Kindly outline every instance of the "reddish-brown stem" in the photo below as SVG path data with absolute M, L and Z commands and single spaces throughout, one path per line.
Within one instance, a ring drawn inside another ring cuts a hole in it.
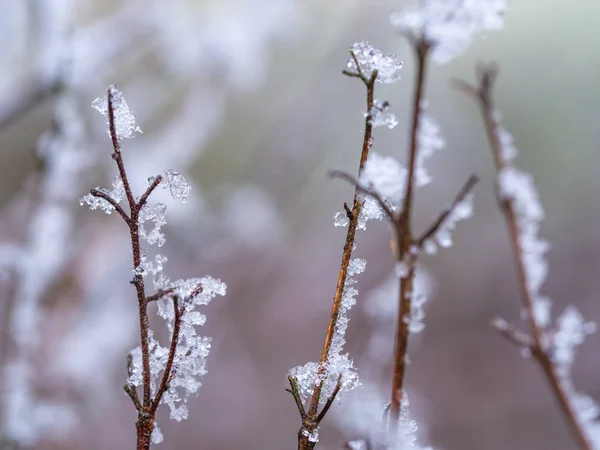
M 513 202 L 510 198 L 502 201 L 503 211 L 507 224 L 516 264 L 521 294 L 531 332 L 531 346 L 532 356 L 541 368 L 548 382 L 563 415 L 577 443 L 582 449 L 591 450 L 593 447 L 586 433 L 577 417 L 564 386 L 556 370 L 544 340 L 544 334 L 534 315 L 534 299 L 529 289 L 518 222 L 518 216 Z M 506 163 L 502 156 L 502 147 L 492 95 L 492 88 L 498 72 L 492 67 L 480 69 L 479 86 L 475 88 L 464 83 L 460 83 L 460 87 L 466 92 L 473 94 L 480 108 L 486 132 L 492 151 L 497 172 L 501 173 L 506 167 Z
M 324 343 L 320 359 L 319 376 L 323 375 L 326 370 L 326 365 L 339 316 L 343 293 L 347 277 L 348 269 L 354 247 L 355 237 L 362 206 L 361 196 L 363 191 L 356 185 L 354 194 L 352 210 L 348 215 L 349 221 L 336 288 Z M 373 71 L 369 79 L 362 72 L 355 55 L 351 52 L 351 56 L 355 61 L 358 73 L 345 73 L 346 75 L 358 77 L 364 82 L 367 90 L 366 102 L 367 112 L 365 120 L 365 129 L 358 173 L 360 174 L 364 167 L 372 144 L 372 128 L 370 112 L 374 103 L 374 89 L 377 71 Z M 324 383 L 321 382 L 315 385 L 309 408 L 302 421 L 302 426 L 298 433 L 298 450 L 311 450 L 315 447 L 315 442 L 310 442 L 307 435 L 317 428 L 319 423 L 323 419 L 324 414 L 319 414 L 318 410 Z M 339 390 L 337 388 L 328 399 L 324 409 L 326 413 Z
M 402 262 L 409 251 L 413 241 L 411 224 L 416 165 L 418 148 L 418 136 L 421 114 L 420 115 L 425 86 L 426 65 L 430 44 L 422 39 L 413 43 L 417 58 L 416 79 L 412 105 L 413 112 L 410 139 L 408 169 L 408 173 L 404 198 L 400 217 L 396 224 L 397 254 L 398 262 Z M 408 258 L 409 264 L 408 273 L 400 279 L 398 319 L 397 321 L 394 348 L 394 357 L 391 396 L 390 419 L 391 441 L 395 439 L 402 400 L 405 374 L 409 332 L 408 326 L 415 268 L 414 258 Z
M 173 297 L 174 317 L 174 322 L 172 335 L 169 353 L 161 381 L 154 400 L 150 409 L 150 414 L 154 415 L 159 405 L 164 393 L 168 388 L 168 384 L 171 378 L 172 369 L 177 350 L 177 345 L 179 341 L 179 335 L 183 310 L 182 312 L 179 307 L 178 297 Z

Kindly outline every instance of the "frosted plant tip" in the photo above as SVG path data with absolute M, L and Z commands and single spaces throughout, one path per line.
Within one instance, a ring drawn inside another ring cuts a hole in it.
M 109 125 L 107 132 L 110 137 L 110 129 L 108 105 L 108 95 L 110 95 L 111 102 L 114 114 L 114 124 L 117 137 L 120 140 L 124 138 L 133 138 L 136 131 L 142 134 L 142 130 L 136 122 L 135 117 L 129 108 L 121 91 L 119 91 L 115 85 L 110 85 L 107 91 L 107 94 L 102 97 L 97 98 L 92 102 L 91 106 L 102 114 L 105 118 L 106 124 Z

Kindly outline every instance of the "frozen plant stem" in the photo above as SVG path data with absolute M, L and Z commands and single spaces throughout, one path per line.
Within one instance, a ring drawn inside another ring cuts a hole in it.
M 421 105 L 423 99 L 427 60 L 430 46 L 425 39 L 420 39 L 413 44 L 416 55 L 417 63 L 415 88 L 412 106 L 413 113 L 410 140 L 407 183 L 400 217 L 396 229 L 397 258 L 399 263 L 405 262 L 408 266 L 406 274 L 400 278 L 398 318 L 395 338 L 392 385 L 391 394 L 391 405 L 389 413 L 390 422 L 394 425 L 398 422 L 402 400 L 409 332 L 410 308 L 415 270 L 415 258 L 407 258 L 411 249 L 413 242 L 411 222 L 412 218 L 412 208 L 418 145 L 418 135 Z
M 320 376 L 326 371 L 326 366 L 340 311 L 343 293 L 348 273 L 348 269 L 352 255 L 357 227 L 362 205 L 360 189 L 356 186 L 351 210 L 346 203 L 344 207 L 348 218 L 348 228 L 331 312 L 320 360 L 318 375 Z M 309 435 L 318 427 L 339 391 L 341 384 L 341 376 L 336 388 L 327 400 L 320 414 L 318 409 L 323 387 L 325 381 L 317 382 L 311 400 L 308 412 L 304 413 L 304 410 L 299 408 L 302 418 L 302 426 L 298 433 L 298 450 L 310 450 L 314 448 L 316 443 L 309 440 Z M 345 75 L 361 79 L 367 89 L 366 102 L 367 112 L 372 111 L 374 100 L 374 86 L 378 73 L 375 69 L 369 78 L 364 75 L 354 53 L 351 50 L 351 56 L 355 61 L 357 72 L 343 71 Z M 372 126 L 370 113 L 367 113 L 365 120 L 364 136 L 359 167 L 359 174 L 363 169 L 372 145 Z M 297 391 L 292 383 L 292 391 L 298 405 Z
M 181 323 L 182 311 L 179 307 L 177 295 L 171 295 L 174 307 L 175 317 L 169 353 L 160 385 L 152 399 L 149 345 L 149 322 L 147 308 L 149 302 L 157 300 L 159 296 L 166 297 L 172 292 L 159 292 L 151 297 L 146 297 L 144 280 L 142 274 L 136 271 L 131 283 L 135 287 L 138 301 L 143 377 L 143 396 L 141 402 L 135 387 L 128 384 L 124 388 L 134 404 L 138 412 L 137 431 L 137 450 L 148 450 L 150 446 L 156 410 L 174 372 L 173 363 L 179 338 L 179 332 Z M 140 267 L 142 260 L 139 229 L 139 216 L 149 197 L 162 181 L 162 176 L 157 176 L 136 203 L 130 186 L 124 164 L 118 135 L 115 123 L 115 110 L 113 92 L 109 87 L 107 96 L 109 131 L 113 146 L 112 158 L 116 163 L 128 203 L 130 212 L 129 216 L 110 195 L 95 189 L 90 190 L 92 196 L 104 199 L 112 205 L 128 226 L 130 234 L 133 257 L 133 269 Z
M 518 218 L 513 199 L 507 198 L 500 201 L 501 208 L 506 220 L 515 259 L 522 299 L 525 309 L 530 330 L 531 336 L 525 336 L 512 328 L 502 320 L 496 320 L 491 324 L 504 336 L 517 345 L 527 348 L 540 367 L 548 382 L 565 420 L 568 424 L 574 438 L 581 449 L 591 450 L 593 447 L 581 423 L 578 419 L 568 395 L 552 360 L 549 347 L 544 338 L 544 333 L 537 321 L 534 312 L 534 299 L 528 287 L 528 283 L 524 250 L 521 242 L 518 222 Z M 497 69 L 493 66 L 482 67 L 478 68 L 479 86 L 475 87 L 461 81 L 456 82 L 457 87 L 475 99 L 479 106 L 492 152 L 496 169 L 499 175 L 506 168 L 507 164 L 502 154 L 503 148 L 498 122 L 492 96 L 493 85 L 497 77 Z

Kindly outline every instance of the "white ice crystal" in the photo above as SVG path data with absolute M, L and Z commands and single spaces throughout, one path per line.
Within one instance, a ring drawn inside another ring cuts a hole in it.
M 130 110 L 126 102 L 122 92 L 117 89 L 115 85 L 110 85 L 107 93 L 102 97 L 96 98 L 92 103 L 92 107 L 100 112 L 105 118 L 107 125 L 109 124 L 108 95 L 110 95 L 114 114 L 115 129 L 118 139 L 129 138 L 133 138 L 136 131 L 142 133 L 141 128 L 137 125 L 134 114 Z M 107 127 L 107 132 L 110 137 L 110 129 Z
M 452 245 L 452 233 L 459 221 L 465 220 L 471 217 L 473 213 L 473 194 L 467 194 L 451 211 L 447 218 L 441 224 L 434 235 L 424 243 L 424 249 L 425 253 L 430 254 L 437 252 L 437 246 L 447 248 Z
M 560 374 L 565 377 L 569 375 L 571 367 L 574 361 L 576 348 L 584 342 L 585 336 L 594 333 L 596 329 L 595 323 L 591 322 L 586 322 L 577 308 L 571 305 L 565 309 L 563 313 L 557 320 L 557 324 L 558 328 L 553 335 L 552 344 L 552 358 Z
M 370 196 L 364 196 L 361 211 L 359 215 L 357 227 L 359 229 L 366 230 L 366 225 L 369 220 L 377 220 L 382 221 L 385 217 L 385 213 L 375 199 Z M 395 208 L 394 205 L 388 205 L 392 210 Z
M 164 441 L 164 437 L 155 420 L 154 424 L 154 427 L 151 436 L 151 442 L 154 444 L 158 444 Z
M 417 4 L 403 11 L 394 13 L 391 18 L 392 25 L 401 33 L 411 36 L 422 36 L 432 47 L 432 59 L 439 63 L 447 62 L 460 53 L 464 52 L 476 35 L 503 28 L 506 5 L 506 0 L 418 0 Z
M 173 169 L 167 169 L 162 174 L 162 180 L 160 184 L 164 189 L 168 189 L 172 197 L 176 200 L 186 203 L 188 200 L 189 194 L 191 190 L 191 186 L 179 172 Z M 155 181 L 155 177 L 148 178 L 148 185 L 151 185 Z
M 377 76 L 376 81 L 382 83 L 393 83 L 400 79 L 399 73 L 403 63 L 397 59 L 394 55 L 384 55 L 380 50 L 373 47 L 366 41 L 360 41 L 353 44 L 351 49 L 357 60 L 362 73 L 366 78 L 370 78 L 375 70 L 377 70 Z M 354 58 L 350 57 L 348 60 L 347 67 L 350 72 L 357 74 L 358 72 Z
M 398 122 L 395 115 L 389 111 L 389 102 L 381 102 L 375 99 L 372 107 L 366 114 L 365 112 L 365 117 L 369 117 L 369 123 L 375 128 L 384 126 L 392 129 L 397 126 Z
M 161 230 L 162 226 L 166 224 L 165 211 L 166 213 L 166 206 L 162 203 L 153 204 L 153 205 L 146 203 L 140 211 L 138 220 L 139 224 L 139 234 L 141 238 L 146 240 L 151 245 L 156 245 L 160 248 L 165 242 L 165 236 Z M 145 222 L 153 222 L 153 227 L 149 233 L 144 226 Z
M 79 202 L 80 205 L 87 204 L 91 210 L 101 209 L 107 214 L 111 214 L 115 209 L 109 202 L 102 198 L 94 196 L 90 193 L 80 198 Z M 125 190 L 122 181 L 119 176 L 116 176 L 112 183 L 113 189 L 109 191 L 109 190 L 103 188 L 97 187 L 96 190 L 102 192 L 112 198 L 116 203 L 120 203 L 125 197 Z
M 406 181 L 407 171 L 394 157 L 384 157 L 375 152 L 371 152 L 359 177 L 359 182 L 364 186 L 371 189 L 377 194 L 388 201 L 396 207 L 400 206 L 403 198 L 406 185 Z
M 417 149 L 416 160 L 415 183 L 418 188 L 431 182 L 431 177 L 425 168 L 425 161 L 433 155 L 436 151 L 445 147 L 445 141 L 441 133 L 440 126 L 426 111 L 427 107 L 427 101 L 422 101 L 420 106 L 419 117 L 419 124 L 417 132 Z
M 165 264 L 168 260 L 167 258 L 159 254 L 155 255 L 154 261 L 148 261 L 146 255 L 142 252 L 141 258 L 141 262 L 139 266 L 133 269 L 133 275 L 139 275 L 143 277 L 150 273 L 155 276 L 163 270 Z

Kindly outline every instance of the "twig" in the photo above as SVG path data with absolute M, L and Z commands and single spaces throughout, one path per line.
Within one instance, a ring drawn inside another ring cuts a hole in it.
M 370 189 L 360 184 L 357 179 L 353 176 L 345 172 L 337 170 L 330 170 L 328 173 L 329 176 L 333 178 L 338 178 L 347 182 L 355 186 L 358 191 L 375 199 L 388 218 L 394 222 L 396 216 L 392 210 L 382 197 L 378 194 Z M 348 215 L 348 213 L 352 214 L 351 211 L 346 210 Z
M 181 323 L 182 312 L 179 308 L 178 297 L 173 297 L 174 318 L 174 322 L 172 335 L 168 358 L 163 373 L 162 379 L 150 409 L 150 414 L 154 415 L 159 405 L 163 395 L 168 388 L 168 386 L 170 379 L 174 360 L 176 355 Z
M 130 219 L 126 213 L 116 201 L 111 197 L 107 194 L 103 192 L 96 189 L 91 189 L 90 194 L 95 197 L 101 198 L 110 203 L 117 212 L 123 219 L 129 225 Z
M 297 382 L 295 378 L 288 376 L 288 380 L 292 389 L 286 389 L 286 391 L 292 394 L 296 403 L 298 409 L 301 416 L 302 420 L 305 420 L 306 414 L 303 403 L 301 399 L 299 394 Z
M 421 248 L 424 242 L 435 234 L 454 210 L 465 198 L 470 192 L 480 179 L 474 174 L 469 177 L 469 178 L 455 197 L 455 198 L 451 205 L 439 215 L 438 219 L 417 239 L 417 246 Z
M 396 224 L 397 254 L 398 261 L 402 262 L 406 253 L 410 251 L 413 241 L 411 223 L 413 197 L 418 146 L 418 133 L 420 122 L 421 103 L 424 95 L 426 67 L 430 45 L 425 39 L 420 39 L 413 47 L 417 57 L 417 66 L 416 83 L 412 107 L 413 112 L 410 142 L 408 173 L 404 198 L 400 217 Z M 396 424 L 399 418 L 403 394 L 404 379 L 409 332 L 408 327 L 415 269 L 415 260 L 411 258 L 409 270 L 406 276 L 400 278 L 399 303 L 397 325 L 394 348 L 394 357 L 391 396 L 390 417 L 390 423 Z M 393 430 L 391 439 L 393 444 L 397 432 Z
M 361 190 L 357 184 L 354 194 L 351 214 L 346 210 L 349 220 L 348 229 L 342 255 L 339 273 L 331 311 L 326 334 L 320 359 L 320 364 L 318 372 L 318 378 L 326 372 L 326 366 L 340 311 L 342 296 L 347 277 L 348 269 L 354 246 L 355 236 L 362 207 Z M 364 167 L 372 144 L 372 126 L 370 112 L 374 103 L 374 90 L 377 71 L 373 71 L 371 77 L 367 79 L 362 72 L 356 56 L 351 51 L 351 56 L 355 62 L 359 77 L 366 86 L 366 106 L 365 129 L 358 173 L 360 174 Z M 302 420 L 302 426 L 298 433 L 298 450 L 313 450 L 315 442 L 310 442 L 304 431 L 312 431 L 318 426 L 317 418 L 321 416 L 318 411 L 324 382 L 322 381 L 316 384 L 311 400 L 309 408 Z M 356 76 L 355 74 L 345 73 L 350 76 Z
M 320 424 L 330 408 L 338 394 L 341 388 L 342 384 L 342 375 L 340 374 L 335 388 L 334 390 L 327 400 L 326 403 L 316 419 L 317 424 Z
M 145 205 L 149 196 L 158 186 L 162 181 L 162 175 L 159 175 L 155 177 L 153 181 L 148 187 L 138 202 L 137 205 L 138 210 L 142 211 L 141 210 Z
M 534 343 L 530 337 L 526 334 L 517 330 L 511 325 L 508 324 L 504 319 L 500 318 L 496 318 L 491 321 L 490 325 L 504 337 L 511 342 L 521 348 L 525 348 L 530 350 L 533 352 L 535 348 Z
M 553 392 L 562 413 L 572 432 L 574 438 L 582 449 L 591 450 L 593 447 L 577 416 L 572 404 L 561 380 L 555 369 L 552 359 L 545 344 L 543 331 L 537 322 L 534 313 L 534 300 L 528 288 L 527 272 L 524 263 L 524 254 L 520 237 L 517 219 L 518 217 L 513 201 L 508 199 L 502 208 L 508 227 L 512 246 L 518 272 L 521 295 L 527 314 L 527 318 L 531 333 L 531 341 L 532 355 L 542 370 Z M 499 133 L 492 95 L 493 86 L 498 72 L 495 66 L 480 66 L 478 68 L 478 87 L 471 86 L 464 82 L 455 83 L 460 89 L 476 99 L 481 112 L 486 132 L 492 152 L 497 172 L 500 173 L 507 165 L 502 156 L 502 145 Z M 514 333 L 503 334 L 511 339 L 515 337 Z
M 134 404 L 135 407 L 138 412 L 142 410 L 142 406 L 140 402 L 139 398 L 137 394 L 137 391 L 134 386 L 133 386 L 129 384 L 125 384 L 123 388 L 124 390 L 128 395 L 131 399 Z
M 166 289 L 160 289 L 159 291 L 152 295 L 146 297 L 146 303 L 157 301 L 173 293 L 176 290 L 173 288 L 170 288 Z

